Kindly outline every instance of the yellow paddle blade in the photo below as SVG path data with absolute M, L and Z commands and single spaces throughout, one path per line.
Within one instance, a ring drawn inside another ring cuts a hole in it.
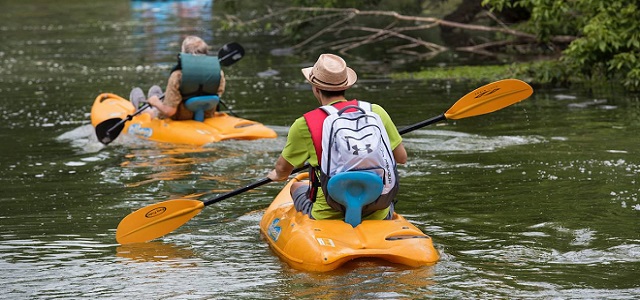
M 123 245 L 125 244 L 146 242 L 162 236 L 174 230 L 190 220 L 194 216 L 198 214 L 204 207 L 203 202 L 195 200 L 185 199 L 178 199 L 174 200 L 169 200 L 144 207 L 126 216 L 119 224 L 116 231 L 116 238 L 117 242 Z
M 503 79 L 480 87 L 461 98 L 444 114 L 447 119 L 460 119 L 490 113 L 526 99 L 533 93 L 533 88 L 523 81 L 516 79 Z

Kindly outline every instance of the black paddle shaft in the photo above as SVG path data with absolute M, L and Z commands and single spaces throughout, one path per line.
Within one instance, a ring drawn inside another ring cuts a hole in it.
M 127 117 L 123 119 L 111 128 L 107 130 L 107 135 L 111 135 L 109 134 L 116 128 L 122 125 L 126 122 L 132 120 L 132 118 L 139 114 L 143 111 L 152 106 L 148 103 L 146 103 L 138 109 L 135 113 L 131 115 L 127 115 Z
M 421 128 L 441 121 L 446 120 L 444 113 L 440 115 L 420 122 L 406 127 L 399 130 L 399 133 L 402 135 Z
M 234 190 L 215 197 L 203 200 L 204 206 L 207 206 L 221 201 L 234 196 L 256 188 L 271 182 L 273 181 L 270 178 L 266 177 L 262 179 L 239 189 Z M 291 174 L 295 174 L 309 168 L 308 163 L 299 168 L 294 169 Z

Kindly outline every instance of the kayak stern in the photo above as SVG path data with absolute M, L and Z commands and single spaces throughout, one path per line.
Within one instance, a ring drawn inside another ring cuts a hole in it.
M 436 263 L 439 257 L 430 237 L 426 235 L 400 215 L 395 214 L 393 220 L 365 220 L 355 228 L 341 220 L 312 220 L 308 216 L 296 211 L 289 193 L 290 187 L 294 181 L 299 181 L 306 178 L 309 174 L 301 174 L 287 184 L 264 214 L 260 226 L 262 232 L 275 253 L 292 267 L 299 270 L 324 272 L 336 269 L 348 261 L 360 258 L 377 258 L 412 267 L 419 267 Z

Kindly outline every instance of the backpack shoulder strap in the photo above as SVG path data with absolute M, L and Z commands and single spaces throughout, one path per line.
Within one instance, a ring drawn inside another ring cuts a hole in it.
M 372 107 L 371 103 L 364 101 L 358 100 L 358 106 L 364 110 L 367 111 L 372 111 Z
M 328 105 L 317 108 L 308 112 L 303 115 L 309 129 L 311 137 L 317 157 L 319 163 L 321 162 L 322 152 L 322 130 L 325 118 L 333 112 L 338 112 L 338 110 L 346 106 L 350 105 L 354 105 L 358 103 L 356 100 L 351 100 L 349 101 L 339 102 L 332 105 Z
M 322 129 L 324 121 L 328 114 L 323 110 L 318 108 L 308 112 L 303 115 L 307 124 L 316 153 L 319 163 L 321 159 L 322 147 Z
M 327 115 L 335 114 L 338 113 L 338 109 L 335 107 L 331 105 L 325 105 L 319 108 L 326 112 Z
M 303 115 L 307 124 L 316 154 L 318 164 L 321 160 L 322 150 L 322 130 L 325 118 L 327 117 L 327 112 L 320 108 L 317 108 L 308 112 Z M 310 166 L 309 175 L 310 173 L 310 187 L 308 197 L 313 203 L 316 200 L 317 190 L 320 186 L 320 181 L 317 174 L 319 167 Z

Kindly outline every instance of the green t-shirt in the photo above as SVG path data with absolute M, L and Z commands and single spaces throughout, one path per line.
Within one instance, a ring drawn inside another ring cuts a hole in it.
M 289 131 L 286 144 L 281 154 L 283 158 L 296 167 L 300 167 L 306 162 L 315 167 L 319 165 L 316 152 L 313 143 L 309 129 L 304 117 L 299 117 L 292 125 Z M 318 188 L 317 196 L 311 212 L 312 216 L 316 219 L 343 219 L 343 214 L 330 207 L 327 203 L 321 188 Z M 386 111 L 380 106 L 376 104 L 372 104 L 372 111 L 379 115 L 388 134 L 392 149 L 394 149 L 403 141 L 395 125 Z M 374 212 L 364 219 L 384 219 L 390 210 L 388 208 Z

